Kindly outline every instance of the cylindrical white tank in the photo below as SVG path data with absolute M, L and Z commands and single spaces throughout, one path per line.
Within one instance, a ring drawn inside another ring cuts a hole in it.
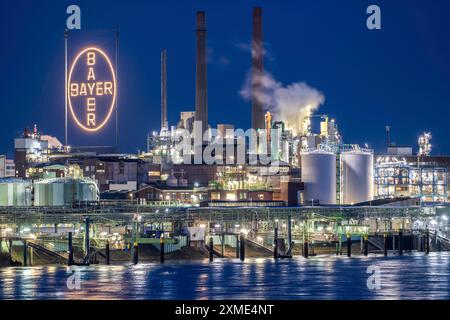
M 27 181 L 19 179 L 13 178 L 7 178 L 3 179 L 0 179 L 0 206 L 31 206 L 31 183 Z
M 305 190 L 303 199 L 305 204 L 309 204 L 313 201 L 319 201 L 319 204 L 336 204 L 336 154 L 334 153 L 320 150 L 316 150 L 308 152 L 301 152 L 301 178 L 304 183 Z
M 374 157 L 372 151 L 354 150 L 341 153 L 341 162 L 342 174 L 341 178 L 342 184 L 342 188 L 343 204 L 353 204 L 373 200 L 373 165 Z
M 89 202 L 98 200 L 98 188 L 96 184 L 92 179 L 82 178 L 77 179 L 67 178 L 58 178 L 54 179 L 49 179 L 38 181 L 34 183 L 34 206 L 59 206 L 70 205 L 77 202 Z

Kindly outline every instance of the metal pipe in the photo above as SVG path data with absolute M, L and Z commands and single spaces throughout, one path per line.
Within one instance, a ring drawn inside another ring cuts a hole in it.
M 167 111 L 167 88 L 166 55 L 166 49 L 163 49 L 161 53 L 161 129 L 165 129 L 168 130 Z
M 116 83 L 116 89 L 118 86 L 118 81 L 119 77 L 118 76 L 118 57 L 119 37 L 119 28 L 117 24 L 115 27 L 115 63 Z M 115 144 L 117 150 L 118 144 L 118 101 L 119 97 L 118 92 L 115 92 L 116 96 L 115 105 Z
M 69 32 L 66 28 L 64 32 L 65 52 L 65 141 L 64 141 L 66 148 L 68 145 L 68 104 L 67 106 L 68 98 L 68 85 L 67 81 L 68 81 L 67 77 L 67 73 L 68 57 L 67 50 L 68 36 Z

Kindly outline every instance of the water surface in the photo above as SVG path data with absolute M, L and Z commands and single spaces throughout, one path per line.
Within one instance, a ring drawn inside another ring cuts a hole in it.
M 0 268 L 0 299 L 243 299 L 450 299 L 450 253 L 433 253 L 426 257 L 423 253 L 409 255 L 385 257 L 381 256 L 351 257 L 320 256 L 307 259 L 299 257 L 290 260 L 256 259 L 249 259 L 244 262 L 234 259 L 216 259 L 212 264 L 207 261 L 184 261 L 172 262 L 168 261 L 164 264 L 147 264 L 112 266 L 97 265 L 79 268 L 80 289 L 68 289 L 67 280 L 73 273 L 65 266 L 26 267 L 14 267 Z M 369 289 L 367 285 L 368 277 L 373 274 L 367 272 L 368 267 L 380 271 L 380 289 Z

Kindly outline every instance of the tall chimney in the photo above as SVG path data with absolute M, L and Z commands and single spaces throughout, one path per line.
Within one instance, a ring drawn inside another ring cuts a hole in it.
M 201 121 L 202 123 L 203 132 L 208 129 L 208 112 L 207 89 L 207 69 L 206 46 L 206 19 L 204 11 L 197 11 L 197 27 L 196 31 L 197 43 L 196 70 L 196 80 L 195 121 Z
M 263 64 L 263 44 L 262 21 L 262 7 L 253 7 L 253 26 L 252 49 L 252 128 L 257 129 L 264 129 L 265 123 L 264 107 L 261 101 L 258 101 L 257 97 L 262 88 Z
M 167 84 L 166 63 L 166 49 L 163 49 L 161 53 L 161 130 L 168 130 L 167 111 Z

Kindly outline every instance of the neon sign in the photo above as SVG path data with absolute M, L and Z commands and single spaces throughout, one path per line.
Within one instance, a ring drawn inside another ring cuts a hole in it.
M 76 57 L 71 65 L 68 77 L 68 105 L 73 118 L 78 126 L 87 131 L 92 132 L 99 131 L 109 120 L 113 112 L 116 98 L 116 81 L 114 69 L 110 60 L 106 54 L 101 50 L 95 47 L 91 47 L 81 51 Z

